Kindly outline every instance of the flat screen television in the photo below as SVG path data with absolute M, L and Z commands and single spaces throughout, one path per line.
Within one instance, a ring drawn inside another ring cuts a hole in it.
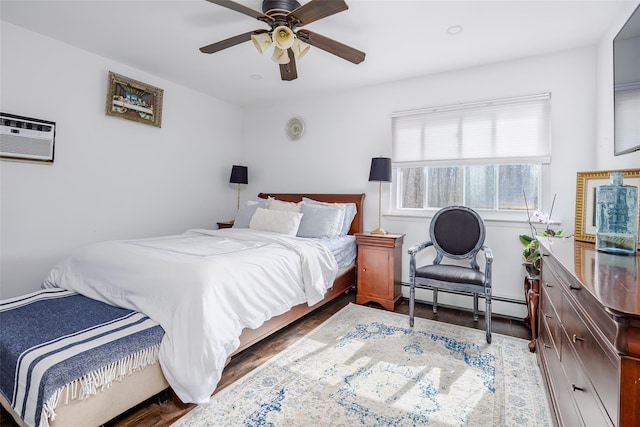
M 614 76 L 614 155 L 626 154 L 640 149 L 640 7 L 639 5 L 613 40 Z

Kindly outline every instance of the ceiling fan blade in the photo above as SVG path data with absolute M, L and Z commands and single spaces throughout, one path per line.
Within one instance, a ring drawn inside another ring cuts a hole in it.
M 300 29 L 297 33 L 298 38 L 304 42 L 342 58 L 355 64 L 358 64 L 364 61 L 366 54 L 363 52 L 329 38 L 310 31 Z
M 291 61 L 287 64 L 280 64 L 281 79 L 284 81 L 291 81 L 297 79 L 297 70 L 296 66 L 295 57 L 292 50 L 288 48 L 288 54 Z
M 268 32 L 265 30 L 255 30 L 249 32 L 232 37 L 209 45 L 200 48 L 199 50 L 203 53 L 211 54 L 219 51 L 239 44 L 251 40 L 251 35 Z
M 252 9 L 241 4 L 230 0 L 207 0 L 207 1 L 227 8 L 254 18 L 268 23 L 274 23 L 274 19 L 271 17 L 262 13 L 262 12 Z
M 290 12 L 287 16 L 287 21 L 297 27 L 301 27 L 310 23 L 326 17 L 343 11 L 348 9 L 348 6 L 344 0 L 310 0 L 309 2 L 301 6 Z

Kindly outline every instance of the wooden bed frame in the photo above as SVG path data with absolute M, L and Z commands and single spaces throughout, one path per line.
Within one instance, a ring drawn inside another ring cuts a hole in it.
M 356 284 L 356 268 L 352 266 L 337 277 L 332 288 L 327 291 L 323 300 L 310 307 L 306 304 L 301 304 L 293 307 L 290 311 L 274 317 L 266 322 L 258 329 L 245 329 L 240 337 L 241 344 L 232 356 L 251 346 L 255 343 L 285 327 L 345 292 Z M 261 193 L 257 196 L 263 198 L 273 197 L 279 200 L 293 202 L 300 202 L 304 196 L 322 202 L 345 203 L 355 203 L 357 211 L 348 234 L 362 233 L 363 227 L 363 218 L 361 213 L 365 194 L 330 194 Z
M 51 427 L 58 427 L 78 425 L 97 426 L 105 423 L 142 402 L 166 390 L 169 386 L 162 373 L 160 366 L 156 363 L 132 374 L 117 382 L 113 382 L 108 390 L 98 392 L 97 394 L 83 400 L 72 400 L 66 405 L 62 399 L 56 410 L 56 419 L 48 421 Z M 343 269 L 321 301 L 310 307 L 306 304 L 297 305 L 287 312 L 272 318 L 256 329 L 244 329 L 240 337 L 240 346 L 230 357 L 235 355 L 292 323 L 351 289 L 356 283 L 356 268 L 355 264 L 347 269 Z M 363 229 L 363 219 L 362 212 L 365 194 L 312 194 L 290 193 L 261 193 L 257 196 L 261 198 L 273 197 L 283 201 L 298 202 L 307 197 L 318 201 L 332 203 L 356 203 L 357 212 L 348 234 L 362 233 Z M 20 427 L 25 425 L 1 394 L 0 403 L 14 418 Z

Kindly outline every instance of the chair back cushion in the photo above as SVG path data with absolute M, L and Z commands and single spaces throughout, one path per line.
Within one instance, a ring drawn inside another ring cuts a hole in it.
M 435 214 L 430 225 L 430 229 L 431 239 L 437 251 L 442 253 L 449 258 L 460 259 L 464 259 L 474 257 L 484 243 L 485 235 L 485 228 L 484 223 L 480 216 L 470 208 L 463 206 L 450 206 L 442 209 Z

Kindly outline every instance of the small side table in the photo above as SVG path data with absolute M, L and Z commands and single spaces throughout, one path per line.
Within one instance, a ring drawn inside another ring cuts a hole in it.
M 357 289 L 356 304 L 363 304 L 369 302 L 376 302 L 386 309 L 395 312 L 401 301 L 401 295 L 402 247 L 404 234 L 396 234 L 378 235 L 359 233 L 355 235 L 358 249 L 357 268 Z
M 538 334 L 537 325 L 538 327 L 538 310 L 540 294 L 540 274 L 526 271 L 524 281 L 524 289 L 528 313 L 524 320 L 524 322 L 530 326 L 532 334 L 532 339 L 528 345 L 530 352 L 535 352 L 536 346 L 536 341 Z
M 217 222 L 218 229 L 222 229 L 231 228 L 233 225 L 233 223 L 231 222 Z

